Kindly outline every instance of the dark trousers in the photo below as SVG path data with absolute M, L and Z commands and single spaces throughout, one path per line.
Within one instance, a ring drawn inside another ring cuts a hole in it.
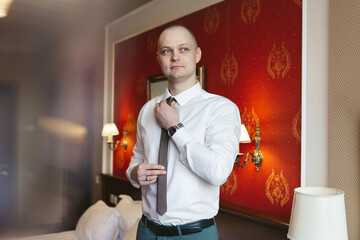
M 197 233 L 190 234 L 184 235 L 180 235 L 182 231 L 179 231 L 179 236 L 158 236 L 153 233 L 147 226 L 147 222 L 148 220 L 145 221 L 141 220 L 138 225 L 137 234 L 136 240 L 165 240 L 169 239 L 174 240 L 219 240 L 219 236 L 215 222 L 212 226 L 202 229 L 202 231 Z M 179 225 L 178 228 L 180 229 Z

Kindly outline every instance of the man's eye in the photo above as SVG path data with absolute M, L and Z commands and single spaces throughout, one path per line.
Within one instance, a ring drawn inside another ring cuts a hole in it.
M 187 48 L 182 48 L 181 47 L 180 52 L 186 52 L 190 50 Z
M 161 51 L 161 54 L 167 54 L 171 53 L 171 51 L 167 49 L 165 49 Z

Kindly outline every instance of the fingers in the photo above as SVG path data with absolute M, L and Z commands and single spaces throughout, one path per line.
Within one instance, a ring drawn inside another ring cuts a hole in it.
M 161 175 L 166 174 L 165 168 L 162 165 L 161 168 L 151 169 L 147 169 L 143 172 L 145 172 L 145 175 Z
M 163 170 L 166 168 L 162 165 L 156 164 L 150 164 L 142 163 L 138 165 L 140 170 L 146 170 L 150 171 L 155 170 Z
M 158 175 L 162 175 L 166 174 L 166 171 L 164 166 L 156 164 L 148 164 L 142 163 L 138 165 L 133 169 L 132 173 L 135 172 L 134 175 L 135 175 L 133 179 L 136 179 L 138 183 L 142 186 L 148 185 L 153 183 L 157 181 Z
M 175 106 L 176 102 L 174 101 L 172 102 L 171 102 L 170 106 L 175 109 L 176 107 Z
M 165 100 L 162 100 L 158 103 L 156 103 L 155 108 L 155 113 L 162 111 L 165 111 L 169 106 L 166 102 Z M 175 105 L 174 106 L 175 108 Z
M 160 101 L 162 102 L 157 103 L 154 110 L 155 116 L 156 119 L 158 123 L 162 128 L 167 129 L 172 126 L 180 122 L 179 119 L 179 114 L 174 102 L 172 102 L 170 106 L 167 104 L 165 100 Z
M 167 105 L 165 101 L 163 100 L 158 103 L 156 103 L 154 110 L 155 114 L 159 114 L 157 113 L 161 112 L 165 105 Z
M 148 175 L 146 176 L 145 177 L 145 178 L 143 182 L 143 185 L 148 185 L 156 182 L 158 178 L 158 175 Z

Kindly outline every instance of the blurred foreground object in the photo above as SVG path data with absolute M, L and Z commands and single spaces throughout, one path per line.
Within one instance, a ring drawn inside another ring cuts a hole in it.
M 2 17 L 6 17 L 9 10 L 13 1 L 14 0 L 0 0 L 0 18 Z

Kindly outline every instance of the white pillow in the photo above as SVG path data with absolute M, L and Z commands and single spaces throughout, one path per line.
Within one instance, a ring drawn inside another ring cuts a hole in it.
M 102 201 L 100 200 L 87 209 L 80 218 L 77 224 L 75 231 L 75 236 L 80 240 L 113 240 L 117 238 L 119 233 L 119 227 L 118 229 L 119 219 L 119 212 L 114 208 L 108 206 Z
M 116 204 L 116 209 L 119 210 L 120 214 L 119 221 L 120 233 L 120 239 L 122 239 L 127 232 L 132 228 L 139 218 L 141 218 L 142 214 L 142 202 L 140 201 L 134 201 L 130 196 L 126 195 L 118 195 L 121 199 L 117 205 Z
M 134 225 L 132 227 L 125 235 L 122 239 L 123 240 L 136 240 L 136 239 L 138 224 L 140 220 L 140 218 L 138 218 L 138 219 Z

